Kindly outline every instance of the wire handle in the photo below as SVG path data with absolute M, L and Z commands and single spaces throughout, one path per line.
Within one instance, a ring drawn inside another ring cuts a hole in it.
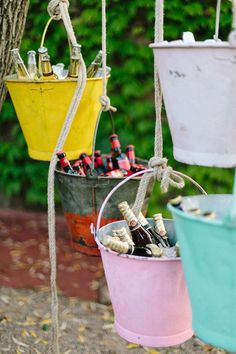
M 98 215 L 96 227 L 95 232 L 95 239 L 97 236 L 97 234 L 100 228 L 101 221 L 102 215 L 107 203 L 116 190 L 120 188 L 123 184 L 127 183 L 132 178 L 140 176 L 141 174 L 148 173 L 153 173 L 154 171 L 155 170 L 151 168 L 146 170 L 137 172 L 127 177 L 114 187 L 109 193 L 103 202 Z M 206 191 L 203 188 L 203 187 L 190 177 L 182 173 L 175 171 L 173 171 L 176 175 L 184 177 L 197 187 L 201 193 L 207 195 Z M 91 228 L 92 230 L 92 225 Z

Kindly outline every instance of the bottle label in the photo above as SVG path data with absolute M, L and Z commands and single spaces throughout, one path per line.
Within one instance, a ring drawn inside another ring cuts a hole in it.
M 120 159 L 122 160 L 118 160 L 118 165 L 120 169 L 125 169 L 123 170 L 129 171 L 130 169 L 130 163 L 128 159 Z

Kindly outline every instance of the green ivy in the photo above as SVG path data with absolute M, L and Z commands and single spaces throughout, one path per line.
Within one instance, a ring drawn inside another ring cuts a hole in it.
M 153 153 L 155 117 L 153 93 L 154 89 L 153 76 L 153 54 L 149 46 L 154 36 L 154 0 L 134 0 L 127 2 L 119 0 L 112 0 L 107 3 L 107 64 L 112 67 L 112 74 L 108 86 L 108 93 L 112 100 L 112 104 L 118 108 L 118 112 L 114 116 L 116 130 L 119 135 L 123 146 L 129 143 L 136 144 L 137 155 L 148 159 Z M 0 157 L 0 168 L 1 172 L 0 189 L 10 200 L 13 206 L 16 199 L 20 199 L 25 207 L 46 206 L 48 162 L 32 161 L 28 156 L 27 147 L 11 102 L 9 98 L 5 102 L 0 118 L 0 138 L 1 142 Z M 215 10 L 216 0 L 172 0 L 165 2 L 165 22 L 164 31 L 166 40 L 180 39 L 183 31 L 193 31 L 197 40 L 211 38 L 214 32 Z M 82 44 L 83 55 L 87 66 L 101 47 L 101 10 L 100 3 L 96 0 L 71 0 L 69 9 L 78 41 Z M 172 143 L 167 122 L 163 113 L 163 124 L 164 156 L 168 156 L 169 161 L 173 168 L 190 175 L 200 183 L 210 193 L 230 193 L 232 189 L 233 173 L 232 169 L 205 168 L 180 164 L 173 159 Z M 29 49 L 37 50 L 40 44 L 43 29 L 48 19 L 47 10 L 47 1 L 31 0 L 24 36 L 21 47 L 21 55 L 26 61 L 26 54 Z M 48 32 L 45 44 L 48 48 L 53 63 L 60 62 L 69 63 L 69 53 L 66 33 L 61 22 L 53 21 Z M 108 138 L 110 131 L 109 115 L 105 112 L 101 119 L 96 146 L 104 151 L 109 151 L 110 147 Z M 149 213 L 160 208 L 168 216 L 164 205 L 169 197 L 174 196 L 179 192 L 171 189 L 168 195 L 161 195 L 158 184 L 151 199 Z M 226 39 L 231 27 L 231 2 L 224 1 L 222 7 L 220 38 Z M 189 194 L 197 193 L 194 187 L 187 184 L 184 193 Z

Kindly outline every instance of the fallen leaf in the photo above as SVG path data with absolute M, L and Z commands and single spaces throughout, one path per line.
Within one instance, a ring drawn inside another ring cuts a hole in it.
M 24 337 L 28 337 L 29 335 L 29 334 L 24 328 L 21 332 L 21 336 Z
M 22 342 L 21 342 L 14 337 L 12 337 L 13 342 L 18 345 L 21 346 L 28 348 L 30 346 L 26 344 Z
M 214 349 L 214 347 L 210 345 L 207 344 L 203 346 L 203 350 L 207 352 L 208 351 L 212 351 L 210 350 Z
M 141 347 L 140 346 L 140 345 L 132 343 L 130 343 L 127 345 L 127 349 L 132 349 Z
M 153 349 L 147 348 L 148 347 L 143 347 L 146 353 L 151 354 L 160 354 L 160 352 Z
M 68 350 L 62 354 L 70 354 L 71 352 L 70 348 L 69 350 Z
M 30 330 L 30 333 L 32 337 L 37 338 L 37 334 L 34 332 L 36 331 Z
M 81 334 L 82 333 L 86 331 L 86 327 L 81 325 L 82 326 L 79 326 L 78 330 Z
M 46 319 L 40 322 L 40 324 L 41 326 L 51 324 L 52 322 L 52 320 L 50 319 Z

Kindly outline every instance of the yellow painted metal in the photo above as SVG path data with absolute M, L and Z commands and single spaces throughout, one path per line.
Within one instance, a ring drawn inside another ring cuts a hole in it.
M 14 75 L 4 78 L 9 92 L 22 130 L 28 146 L 29 157 L 37 160 L 50 161 L 53 152 L 75 90 L 77 81 L 76 80 L 34 81 L 18 80 Z M 81 101 L 75 116 L 69 133 L 63 148 L 69 159 L 76 159 L 80 153 L 85 152 L 89 154 L 92 152 L 92 143 L 95 125 L 101 105 L 99 99 L 102 93 L 102 78 L 91 78 L 87 80 Z

